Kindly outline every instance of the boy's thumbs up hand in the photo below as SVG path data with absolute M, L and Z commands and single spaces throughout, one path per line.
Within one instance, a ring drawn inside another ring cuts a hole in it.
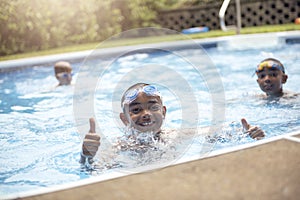
M 242 118 L 241 121 L 242 125 L 246 132 L 247 133 L 249 134 L 251 138 L 259 140 L 260 139 L 264 138 L 265 135 L 263 130 L 260 127 L 256 126 L 252 126 L 245 120 L 247 119 Z
M 89 157 L 93 157 L 96 155 L 98 148 L 100 145 L 100 136 L 95 133 L 95 122 L 94 118 L 91 118 L 89 119 L 90 127 L 89 133 L 86 134 L 84 139 L 82 147 L 82 151 L 83 155 Z
M 244 129 L 247 131 L 250 127 L 250 126 L 246 120 L 247 119 L 242 118 L 241 121 L 242 124 Z
M 89 133 L 95 133 L 96 132 L 95 129 L 95 122 L 94 118 L 90 118 L 89 120 L 90 128 Z

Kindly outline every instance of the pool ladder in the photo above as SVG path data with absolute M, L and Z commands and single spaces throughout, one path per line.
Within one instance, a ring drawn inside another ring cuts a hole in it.
M 232 30 L 236 30 L 236 34 L 240 34 L 241 26 L 241 13 L 240 0 L 235 0 L 236 6 L 237 24 L 237 26 L 233 25 L 229 26 L 226 26 L 224 16 L 225 18 L 225 13 L 227 9 L 230 2 L 230 0 L 224 0 L 219 12 L 220 24 L 221 28 L 223 31 Z

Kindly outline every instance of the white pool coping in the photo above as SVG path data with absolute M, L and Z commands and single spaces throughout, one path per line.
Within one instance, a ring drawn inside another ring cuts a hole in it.
M 282 32 L 258 34 L 241 35 L 193 40 L 199 44 L 208 44 L 214 42 L 218 44 L 218 48 L 223 47 L 230 46 L 230 48 L 249 48 L 249 45 L 258 44 L 259 41 L 264 41 L 263 46 L 265 47 L 269 45 L 273 46 L 276 44 L 280 44 L 282 38 L 300 37 L 300 31 L 290 31 L 288 32 Z M 39 189 L 34 191 L 22 192 L 10 195 L 1 196 L 0 199 L 13 199 L 39 195 L 86 185 L 103 181 L 122 177 L 134 174 L 162 168 L 162 165 L 153 165 L 137 169 L 130 172 L 113 172 L 65 184 Z M 74 60 L 83 59 L 94 51 L 89 49 L 88 51 L 84 51 L 46 56 L 5 61 L 0 61 L 0 72 L 4 69 L 15 69 L 23 66 L 27 67 L 54 63 L 60 60 Z M 297 131 L 269 138 L 264 139 L 246 144 L 240 145 L 233 147 L 229 147 L 219 150 L 212 151 L 206 155 L 199 155 L 184 159 L 180 159 L 167 166 L 171 166 L 197 160 L 216 156 L 253 147 L 283 139 L 289 140 L 295 142 L 300 142 L 300 138 L 292 137 L 300 133 L 300 130 Z M 151 44 L 139 45 L 101 49 L 98 54 L 104 54 L 106 55 L 115 54 L 121 51 L 131 50 L 135 48 L 152 48 L 173 47 L 183 46 L 187 43 L 184 41 L 178 41 L 176 42 L 170 42 Z M 258 45 L 254 47 L 259 49 Z M 244 43 L 245 39 L 248 39 Z

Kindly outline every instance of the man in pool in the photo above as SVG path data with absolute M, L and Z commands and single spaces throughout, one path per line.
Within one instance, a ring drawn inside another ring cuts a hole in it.
M 283 92 L 283 86 L 287 81 L 288 77 L 285 73 L 285 69 L 283 65 L 279 60 L 272 58 L 269 58 L 262 60 L 257 67 L 255 72 L 257 76 L 257 82 L 261 90 L 266 93 L 261 97 L 269 99 L 284 97 L 290 97 L 297 96 L 297 94 L 293 94 L 290 92 Z
M 55 76 L 58 81 L 59 82 L 57 86 L 68 85 L 70 85 L 72 80 L 72 68 L 69 62 L 61 61 L 60 61 L 56 63 L 55 64 L 54 68 Z
M 153 138 L 159 141 L 163 132 L 161 128 L 166 115 L 166 108 L 163 104 L 161 95 L 155 86 L 143 83 L 139 83 L 130 87 L 123 95 L 121 101 L 121 106 L 124 112 L 120 113 L 120 118 L 124 124 L 132 129 L 141 133 L 147 132 L 153 134 Z M 90 163 L 97 152 L 100 145 L 100 137 L 95 132 L 95 122 L 92 117 L 90 120 L 90 130 L 88 134 L 86 134 L 82 145 L 82 149 L 80 163 L 85 163 L 87 157 Z M 259 127 L 255 126 L 250 126 L 245 119 L 242 119 L 242 124 L 247 133 L 254 139 L 260 139 L 264 137 L 264 133 Z

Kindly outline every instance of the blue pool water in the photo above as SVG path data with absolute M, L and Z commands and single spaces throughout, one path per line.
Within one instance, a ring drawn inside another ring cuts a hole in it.
M 34 67 L 0 74 L 0 139 L 1 149 L 0 158 L 1 162 L 0 171 L 0 196 L 9 195 L 72 182 L 91 177 L 90 173 L 83 169 L 78 162 L 82 137 L 88 130 L 88 124 L 89 112 L 86 116 L 82 107 L 79 113 L 74 106 L 84 100 L 91 92 L 95 93 L 92 103 L 86 106 L 93 109 L 97 120 L 99 129 L 108 146 L 118 137 L 122 134 L 122 125 L 118 117 L 120 110 L 119 101 L 120 93 L 130 85 L 133 76 L 138 83 L 148 77 L 147 83 L 157 77 L 161 80 L 171 80 L 166 84 L 158 85 L 163 97 L 164 103 L 168 109 L 164 129 L 172 128 L 189 127 L 189 123 L 194 120 L 199 127 L 212 126 L 214 104 L 208 82 L 221 77 L 220 93 L 224 92 L 224 118 L 222 122 L 226 124 L 221 131 L 216 133 L 221 137 L 217 137 L 210 149 L 212 151 L 241 144 L 256 142 L 236 130 L 240 128 L 239 121 L 243 116 L 252 124 L 260 126 L 266 131 L 266 139 L 300 129 L 300 103 L 299 98 L 276 101 L 269 101 L 260 99 L 255 95 L 262 94 L 256 82 L 256 77 L 252 76 L 257 63 L 270 55 L 280 59 L 285 66 L 289 78 L 283 89 L 299 93 L 300 67 L 300 44 L 293 44 L 262 48 L 233 49 L 222 47 L 205 49 L 212 65 L 216 67 L 218 73 L 207 75 L 198 71 L 184 58 L 198 59 L 199 52 L 192 49 L 178 50 L 170 53 L 165 51 L 125 55 L 112 61 L 103 59 L 92 60 L 88 63 L 72 63 L 74 71 L 74 82 L 77 83 L 81 75 L 80 84 L 93 78 L 97 79 L 95 88 L 83 89 L 75 85 L 55 88 L 56 82 L 52 66 Z M 185 109 L 185 102 L 180 101 L 180 95 L 175 91 L 184 91 L 186 86 L 181 84 L 181 78 L 186 81 L 191 88 L 193 96 L 187 97 L 185 101 L 195 98 L 196 106 L 197 120 L 184 115 Z M 199 148 L 202 148 L 204 137 L 200 137 L 193 140 L 189 149 L 184 156 L 191 156 L 199 153 Z M 93 65 L 95 69 L 109 66 L 105 71 L 99 74 L 84 65 Z M 127 80 L 125 76 L 131 73 L 133 69 L 137 70 L 137 74 L 146 73 L 138 77 L 134 74 Z

